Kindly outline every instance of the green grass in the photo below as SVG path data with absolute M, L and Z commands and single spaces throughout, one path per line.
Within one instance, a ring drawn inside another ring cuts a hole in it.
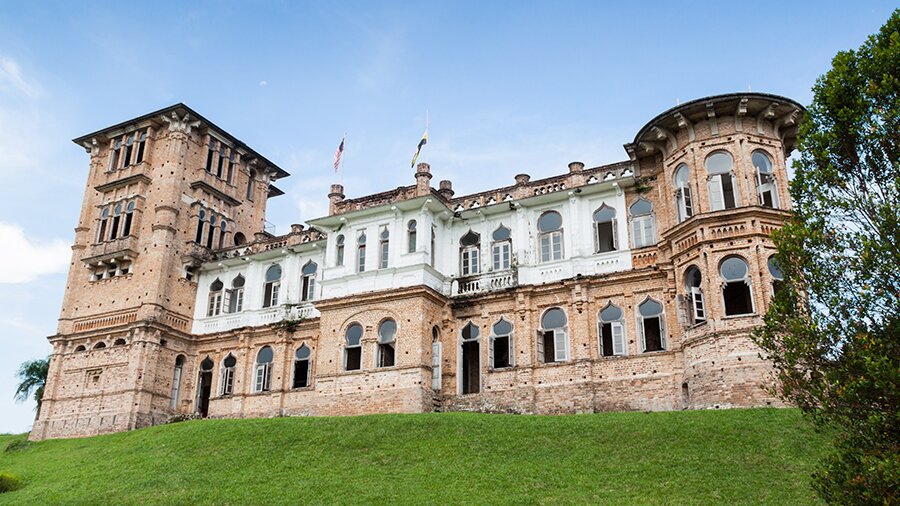
M 563 416 L 490 415 L 465 413 L 239 420 L 201 420 L 91 438 L 47 441 L 2 450 L 25 436 L 0 436 L 0 470 L 21 476 L 24 488 L 0 495 L 0 504 L 124 504 L 423 503 L 739 504 L 816 504 L 816 499 L 809 485 L 810 470 L 826 449 L 825 437 L 813 431 L 795 410 L 758 409 L 653 413 L 618 413 Z

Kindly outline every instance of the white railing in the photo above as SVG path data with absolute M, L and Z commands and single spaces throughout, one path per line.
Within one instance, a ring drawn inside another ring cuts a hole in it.
M 195 320 L 194 332 L 204 334 L 224 331 L 247 326 L 261 326 L 278 322 L 284 320 L 295 320 L 315 318 L 321 315 L 311 302 L 301 305 L 281 306 L 256 310 L 247 310 L 234 314 L 227 314 Z
M 505 270 L 485 274 L 475 277 L 468 277 L 455 280 L 452 287 L 453 295 L 468 295 L 482 293 L 514 287 L 518 284 L 517 274 L 515 270 Z

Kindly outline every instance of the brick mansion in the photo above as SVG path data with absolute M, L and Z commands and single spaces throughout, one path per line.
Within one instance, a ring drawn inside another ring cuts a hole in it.
M 781 280 L 770 236 L 790 214 L 786 159 L 794 148 L 803 106 L 785 97 L 749 92 L 708 97 L 678 105 L 650 120 L 625 146 L 626 160 L 592 168 L 574 161 L 554 176 L 540 179 L 510 173 L 508 186 L 457 196 L 450 181 L 432 182 L 432 167 L 420 162 L 410 175 L 409 185 L 360 197 L 336 183 L 330 187 L 328 215 L 292 226 L 288 234 L 276 236 L 265 231 L 266 200 L 284 194 L 275 184 L 289 173 L 182 103 L 74 139 L 89 155 L 89 167 L 57 333 L 49 338 L 53 348 L 43 402 L 31 439 L 87 436 L 160 424 L 179 414 L 233 418 L 470 410 L 487 412 L 555 414 L 621 410 L 680 410 L 777 404 L 765 388 L 772 371 L 750 339 Z

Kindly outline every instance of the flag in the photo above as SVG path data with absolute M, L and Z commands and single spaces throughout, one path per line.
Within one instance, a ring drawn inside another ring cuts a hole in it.
M 417 147 L 416 151 L 412 159 L 411 167 L 415 167 L 416 162 L 419 155 L 423 146 L 427 144 L 427 138 L 428 136 L 427 131 L 427 127 L 425 132 Z
M 339 168 L 341 161 L 342 154 L 344 150 L 344 139 L 342 138 L 341 142 L 335 153 L 334 166 L 335 173 Z

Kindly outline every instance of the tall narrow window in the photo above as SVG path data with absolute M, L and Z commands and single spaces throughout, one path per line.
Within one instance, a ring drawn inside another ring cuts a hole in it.
M 222 364 L 220 380 L 220 395 L 225 396 L 232 395 L 233 393 L 235 373 L 235 369 L 237 361 L 233 354 L 229 354 L 224 360 Z
M 135 202 L 131 201 L 126 205 L 124 222 L 123 226 L 122 237 L 131 235 L 131 230 L 133 219 L 133 213 L 135 209 Z
M 213 165 L 213 160 L 216 150 L 216 143 L 214 139 L 210 138 L 208 146 L 208 151 L 205 170 L 211 173 Z
M 680 164 L 675 172 L 674 181 L 676 189 L 676 199 L 677 217 L 679 223 L 693 216 L 693 201 L 689 179 L 690 173 L 689 167 L 685 164 Z
M 760 150 L 752 152 L 751 159 L 755 169 L 757 181 L 757 193 L 759 201 L 759 205 L 771 208 L 779 208 L 772 161 L 766 153 Z
M 366 236 L 365 232 L 361 232 L 358 237 L 357 242 L 357 256 L 356 260 L 357 268 L 357 272 L 364 272 L 366 267 Z
M 215 234 L 216 230 L 217 220 L 217 215 L 210 213 L 208 232 L 206 240 L 206 247 L 211 249 L 213 247 Z
M 440 390 L 442 387 L 442 345 L 440 341 L 440 331 L 437 326 L 433 326 L 432 331 L 432 355 L 431 359 L 432 367 L 432 389 L 436 391 Z
M 717 151 L 709 156 L 706 161 L 706 168 L 708 175 L 708 190 L 711 210 L 716 211 L 726 209 L 732 209 L 736 207 L 738 201 L 737 182 L 733 172 L 733 159 L 731 155 L 724 151 Z
M 538 357 L 542 362 L 547 363 L 560 362 L 568 360 L 568 333 L 567 318 L 564 312 L 559 308 L 551 308 L 546 311 L 541 319 L 541 327 L 538 332 Z
M 388 267 L 389 259 L 389 231 L 387 226 L 382 226 L 379 235 L 379 268 L 383 269 Z
M 294 372 L 292 388 L 305 388 L 310 386 L 311 360 L 311 349 L 304 344 L 297 349 L 295 354 L 294 367 Z
M 116 139 L 113 143 L 111 151 L 110 160 L 109 170 L 111 171 L 117 169 L 119 165 L 120 156 L 122 145 L 121 139 Z
M 226 159 L 226 147 L 220 143 L 218 154 L 218 158 L 216 172 L 216 176 L 221 179 L 223 175 L 224 164 Z
M 460 238 L 460 270 L 461 276 L 468 276 L 480 273 L 480 235 L 470 230 Z
M 336 238 L 336 253 L 335 264 L 338 266 L 344 266 L 344 255 L 345 239 L 344 235 L 338 235 Z
M 626 348 L 625 331 L 622 310 L 611 302 L 609 302 L 599 315 L 600 325 L 599 333 L 600 341 L 600 350 L 601 356 L 620 356 L 626 354 Z
M 641 334 L 641 344 L 642 352 L 664 351 L 666 347 L 665 329 L 662 304 L 648 296 L 638 307 L 639 327 Z
M 234 170 L 236 162 L 236 158 L 234 150 L 232 149 L 230 154 L 228 163 L 227 176 L 226 180 L 229 184 L 232 183 L 233 179 Z
M 416 220 L 410 220 L 407 225 L 407 249 L 408 253 L 414 253 L 417 248 L 417 224 Z
M 702 287 L 701 289 L 702 277 L 700 270 L 696 266 L 692 266 L 685 272 L 685 288 L 687 295 L 684 301 L 688 304 L 687 313 L 689 316 L 689 323 L 692 325 L 706 321 L 705 302 Z
M 139 164 L 143 162 L 145 153 L 145 149 L 147 137 L 147 132 L 142 132 L 139 138 L 136 157 L 135 164 Z
M 272 348 L 268 346 L 263 346 L 258 353 L 256 363 L 254 392 L 268 392 L 271 388 L 271 381 L 273 357 L 273 352 Z
M 352 371 L 361 369 L 362 348 L 361 341 L 363 330 L 362 326 L 357 323 L 353 323 L 347 329 L 345 335 L 344 364 L 345 370 Z
M 280 284 L 282 270 L 279 264 L 274 264 L 268 268 L 265 275 L 263 308 L 278 306 Z
M 207 316 L 210 317 L 221 314 L 223 297 L 223 289 L 224 285 L 222 281 L 217 278 L 210 286 L 210 290 L 208 298 L 208 307 Z
M 539 240 L 540 244 L 540 261 L 545 262 L 563 259 L 563 240 L 562 219 L 560 214 L 555 211 L 547 211 L 540 216 L 538 220 L 538 229 L 540 236 Z
M 460 364 L 461 388 L 462 394 L 478 393 L 480 390 L 480 328 L 471 322 L 468 322 L 463 328 L 461 332 L 461 356 Z
M 212 389 L 212 379 L 214 364 L 213 360 L 208 355 L 200 364 L 200 368 L 197 386 L 197 401 L 195 405 L 196 411 L 203 418 L 208 417 L 209 405 Z
M 121 219 L 122 205 L 118 204 L 114 207 L 112 223 L 110 230 L 110 240 L 116 239 L 119 235 L 119 228 Z
M 196 244 L 202 244 L 203 233 L 204 229 L 204 225 L 206 217 L 206 212 L 204 209 L 200 209 L 198 215 L 198 223 L 196 231 L 195 240 Z
M 133 146 L 135 139 L 135 135 L 131 134 L 126 139 L 124 155 L 123 160 L 123 167 L 129 166 L 131 162 L 133 151 Z
M 433 225 L 431 231 L 430 237 L 431 235 L 430 242 L 430 265 L 435 268 L 436 256 L 436 233 L 435 228 Z
M 395 365 L 395 348 L 397 327 L 395 321 L 391 319 L 386 319 L 379 325 L 378 334 L 378 350 L 377 363 L 378 367 L 389 367 Z
M 509 269 L 511 265 L 511 230 L 501 224 L 492 234 L 492 244 L 491 248 L 492 258 L 492 266 L 494 271 L 497 271 Z
M 221 249 L 225 247 L 226 238 L 227 232 L 227 224 L 224 218 L 220 221 L 219 232 L 219 237 L 218 248 Z
M 183 371 L 183 365 L 186 358 L 182 355 L 177 355 L 175 362 L 171 392 L 169 408 L 173 410 L 176 409 L 180 393 L 180 384 Z
M 109 207 L 105 207 L 101 212 L 98 233 L 97 242 L 101 242 L 106 240 L 106 233 L 107 225 L 109 218 Z
M 640 198 L 629 207 L 631 221 L 632 237 L 633 243 L 635 248 L 639 248 L 649 246 L 656 243 L 655 218 L 653 214 L 652 205 L 650 201 L 643 198 Z
M 614 208 L 604 204 L 600 208 L 595 211 L 593 216 L 595 241 L 595 252 L 600 253 L 618 250 L 616 212 Z
M 782 287 L 784 280 L 784 276 L 783 272 L 780 267 L 777 263 L 774 256 L 769 257 L 767 264 L 768 269 L 772 278 L 772 282 L 773 294 L 777 294 Z
M 513 339 L 513 324 L 503 317 L 492 326 L 492 330 L 490 338 L 489 357 L 489 362 L 493 369 L 499 369 L 511 367 L 514 354 Z
M 255 170 L 251 169 L 249 173 L 249 177 L 248 179 L 246 195 L 248 200 L 254 200 L 254 195 L 255 179 L 257 175 Z
M 228 302 L 228 313 L 240 313 L 243 309 L 243 303 L 245 279 L 242 275 L 238 275 L 232 280 L 232 284 Z
M 750 314 L 754 313 L 750 285 L 749 268 L 745 260 L 737 256 L 733 256 L 725 259 L 720 266 L 720 273 L 724 282 L 722 290 L 726 316 L 735 315 Z
M 301 301 L 309 301 L 315 298 L 316 283 L 317 265 L 314 261 L 308 261 L 302 268 L 301 291 Z

